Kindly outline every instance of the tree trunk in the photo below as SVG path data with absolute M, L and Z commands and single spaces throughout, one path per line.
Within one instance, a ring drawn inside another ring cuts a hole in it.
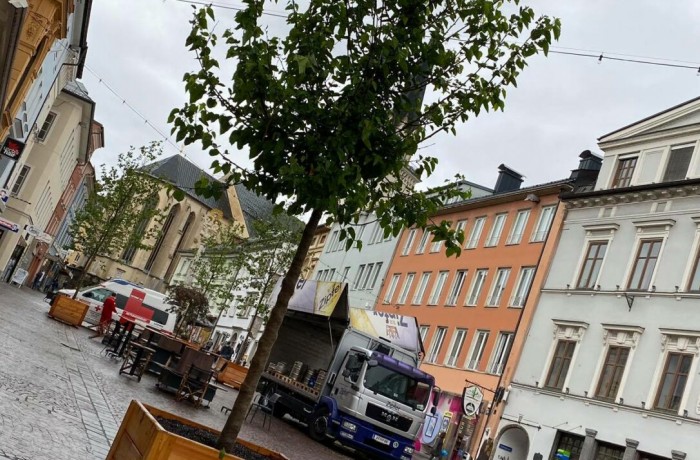
M 270 312 L 267 324 L 259 342 L 257 350 L 253 357 L 245 379 L 242 385 L 233 407 L 219 438 L 217 448 L 223 448 L 227 452 L 232 452 L 244 420 L 246 412 L 249 408 L 273 346 L 277 338 L 279 329 L 287 311 L 288 304 L 295 290 L 295 286 L 299 278 L 303 264 L 322 214 L 322 210 L 314 209 L 303 231 L 301 239 L 291 264 L 283 279 L 279 293 L 274 306 Z
M 94 261 L 96 254 L 92 254 L 89 258 L 84 267 L 81 271 L 76 281 L 75 291 L 71 299 L 76 299 L 79 291 L 82 286 L 83 280 L 90 267 Z
M 252 329 L 259 314 L 261 304 L 265 301 L 264 296 L 267 291 L 269 287 L 270 282 L 272 279 L 272 274 L 268 271 L 266 280 L 264 285 L 260 292 L 260 296 L 256 304 L 255 309 L 255 313 L 250 324 L 247 329 L 245 338 L 242 343 L 240 351 L 236 355 L 235 363 L 240 365 L 242 361 L 242 356 L 245 354 L 243 348 L 248 346 L 246 346 L 252 331 Z

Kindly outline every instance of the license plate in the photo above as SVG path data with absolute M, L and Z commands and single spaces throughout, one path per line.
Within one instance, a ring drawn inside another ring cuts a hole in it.
M 380 436 L 376 434 L 373 434 L 372 437 L 373 440 L 378 442 L 384 445 L 390 445 L 390 440 L 386 438 Z

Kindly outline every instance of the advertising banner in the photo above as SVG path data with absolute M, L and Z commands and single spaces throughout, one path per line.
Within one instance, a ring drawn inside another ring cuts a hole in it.
M 402 315 L 355 308 L 350 308 L 350 322 L 352 327 L 376 337 L 382 337 L 401 347 L 416 353 L 422 351 L 419 333 L 415 318 Z
M 342 294 L 345 284 L 336 282 L 321 282 L 313 280 L 304 280 L 300 279 L 295 286 L 295 291 L 288 304 L 288 309 L 313 314 L 329 317 L 333 312 Z M 281 288 L 281 278 L 274 289 L 268 301 L 270 306 L 274 306 Z
M 22 142 L 8 137 L 5 141 L 0 148 L 0 153 L 8 157 L 13 160 L 17 160 L 20 158 L 25 147 L 25 144 Z
M 15 233 L 18 233 L 19 229 L 19 225 L 18 224 L 13 222 L 6 219 L 0 218 L 0 227 L 11 231 Z

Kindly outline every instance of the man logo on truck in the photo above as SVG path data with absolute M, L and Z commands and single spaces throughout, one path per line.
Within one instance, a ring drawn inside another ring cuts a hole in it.
M 380 416 L 385 420 L 387 424 L 391 424 L 397 422 L 399 419 L 399 415 L 385 410 L 382 410 Z

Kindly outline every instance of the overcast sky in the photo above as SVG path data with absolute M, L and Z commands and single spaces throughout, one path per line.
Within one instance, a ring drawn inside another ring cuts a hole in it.
M 579 152 L 588 149 L 598 152 L 596 139 L 609 132 L 659 111 L 700 95 L 700 77 L 696 70 L 607 61 L 598 64 L 597 59 L 551 54 L 547 57 L 533 57 L 518 81 L 518 88 L 509 89 L 504 112 L 484 114 L 458 127 L 456 136 L 446 135 L 431 140 L 425 152 L 441 159 L 438 170 L 426 183 L 432 186 L 459 172 L 469 180 L 488 186 L 495 184 L 497 165 L 504 163 L 525 175 L 525 186 L 566 177 L 577 164 Z M 196 64 L 184 46 L 192 6 L 175 0 L 100 0 L 94 2 L 88 38 L 89 49 L 83 81 L 97 105 L 96 118 L 105 125 L 106 147 L 96 153 L 93 160 L 96 165 L 112 162 L 118 153 L 133 145 L 141 145 L 161 137 L 108 90 L 100 78 L 161 131 L 168 134 L 167 116 L 173 107 L 180 107 L 185 98 L 182 76 L 186 71 L 196 69 Z M 700 0 L 659 1 L 655 0 L 523 0 L 539 13 L 559 17 L 562 22 L 562 35 L 555 49 L 570 48 L 683 61 L 700 67 L 697 45 L 700 41 Z M 188 158 L 206 169 L 212 160 L 193 146 L 184 149 Z M 231 24 L 234 11 L 217 9 L 218 34 Z M 284 19 L 264 16 L 271 30 L 283 28 Z M 170 156 L 178 151 L 174 146 L 164 143 L 164 153 Z M 215 0 L 218 4 L 241 5 L 234 0 Z M 282 4 L 270 9 L 283 11 Z

